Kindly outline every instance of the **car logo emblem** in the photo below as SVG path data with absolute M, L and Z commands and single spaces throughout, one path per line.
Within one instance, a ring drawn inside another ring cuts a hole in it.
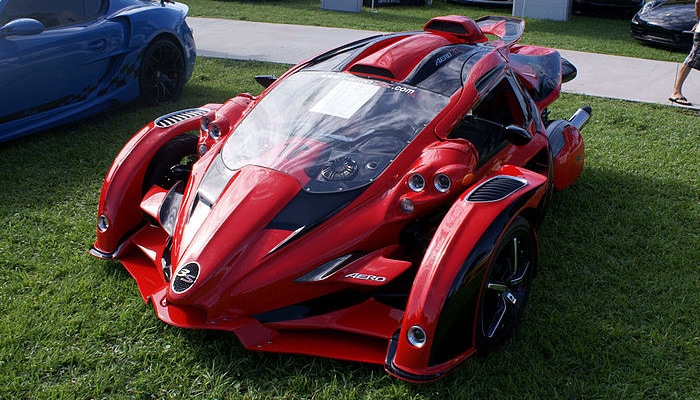
M 197 263 L 192 262 L 187 264 L 179 269 L 177 271 L 172 282 L 172 290 L 176 293 L 182 293 L 186 291 L 192 287 L 196 281 L 198 277 L 200 268 Z

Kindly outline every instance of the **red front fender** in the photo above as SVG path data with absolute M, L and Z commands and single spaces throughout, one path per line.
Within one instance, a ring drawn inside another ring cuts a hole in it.
M 131 138 L 116 157 L 109 170 L 103 182 L 98 208 L 98 215 L 100 219 L 97 232 L 97 238 L 91 250 L 91 254 L 103 259 L 112 259 L 127 235 L 143 222 L 143 214 L 140 210 L 139 205 L 143 196 L 143 179 L 150 162 L 158 150 L 175 137 L 181 134 L 192 131 L 198 131 L 200 124 L 199 116 L 208 111 L 205 107 L 200 109 L 185 110 L 162 117 L 146 125 Z M 177 115 L 184 115 L 180 119 Z
M 480 181 L 462 195 L 453 205 L 438 228 L 429 246 L 417 273 L 401 326 L 400 332 L 392 340 L 385 366 L 389 373 L 410 381 L 424 381 L 436 379 L 475 352 L 473 332 L 477 313 L 479 292 L 492 252 L 500 237 L 517 215 L 526 215 L 535 210 L 544 197 L 546 190 L 546 176 L 519 167 L 504 166 L 494 175 Z M 410 343 L 409 334 L 417 327 L 426 335 L 423 343 Z M 497 180 L 510 180 L 512 184 L 506 188 L 498 187 Z M 450 301 L 458 292 L 461 300 L 457 305 Z M 463 334 L 456 341 L 453 329 L 457 328 Z M 459 327 L 455 326 L 454 316 L 458 316 Z

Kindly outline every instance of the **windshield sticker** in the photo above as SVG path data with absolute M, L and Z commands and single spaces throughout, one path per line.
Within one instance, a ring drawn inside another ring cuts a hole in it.
M 414 91 L 416 90 L 411 88 L 385 82 L 373 82 L 373 84 L 378 85 L 385 89 L 403 93 L 408 95 L 410 96 L 414 96 L 416 91 Z
M 343 80 L 338 84 L 310 109 L 310 111 L 323 114 L 339 117 L 344 119 L 348 119 L 374 96 L 380 89 L 380 87 L 363 83 Z

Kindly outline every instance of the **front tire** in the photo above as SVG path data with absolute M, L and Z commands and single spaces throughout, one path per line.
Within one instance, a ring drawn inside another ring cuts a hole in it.
M 178 100 L 185 82 L 185 64 L 183 51 L 178 44 L 168 39 L 161 38 L 155 40 L 144 50 L 139 73 L 139 85 L 141 98 L 146 104 L 155 105 Z
M 532 280 L 536 269 L 538 257 L 535 234 L 530 224 L 524 217 L 517 217 L 508 228 L 497 246 L 481 290 L 476 331 L 476 347 L 478 352 L 485 354 L 497 349 L 511 336 L 522 317 L 524 309 L 531 287 Z
M 147 192 L 154 184 L 168 190 L 171 188 L 179 181 L 186 183 L 189 178 L 192 165 L 197 160 L 197 148 L 198 138 L 192 135 L 182 134 L 174 138 L 164 145 L 154 156 L 148 168 L 144 177 L 143 192 Z

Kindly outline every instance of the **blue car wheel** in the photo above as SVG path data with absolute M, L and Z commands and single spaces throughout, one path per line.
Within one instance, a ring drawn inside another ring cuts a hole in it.
M 141 98 L 144 102 L 151 105 L 164 103 L 177 100 L 180 95 L 185 82 L 185 64 L 183 52 L 179 45 L 168 39 L 160 38 L 151 43 L 144 51 L 141 66 L 139 77 L 139 83 Z

